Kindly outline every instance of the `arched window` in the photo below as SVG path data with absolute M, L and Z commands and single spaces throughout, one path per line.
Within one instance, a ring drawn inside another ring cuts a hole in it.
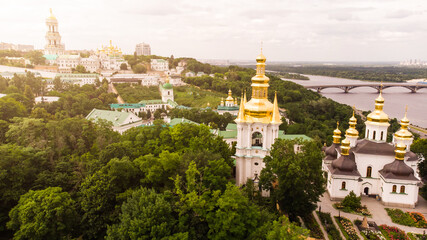
M 405 186 L 401 186 L 400 189 L 400 193 L 405 193 Z
M 367 169 L 366 177 L 371 177 L 372 171 L 372 167 L 370 166 L 368 166 Z
M 376 131 L 374 131 L 373 134 L 373 138 L 375 141 L 376 135 Z
M 398 186 L 394 185 L 392 187 L 392 192 L 395 193 L 396 193 L 397 187 Z
M 381 136 L 380 140 L 383 140 L 383 133 L 385 132 L 381 131 Z
M 168 95 L 170 95 L 170 92 L 168 90 Z
M 262 134 L 259 132 L 254 132 L 252 135 L 252 146 L 262 146 Z
M 344 180 L 342 183 L 341 189 L 346 189 L 346 182 Z

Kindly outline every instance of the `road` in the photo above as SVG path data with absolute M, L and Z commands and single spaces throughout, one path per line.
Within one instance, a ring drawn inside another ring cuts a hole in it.
M 115 93 L 117 96 L 117 101 L 120 105 L 121 104 L 125 103 L 121 96 L 120 96 L 118 92 L 112 83 L 109 83 L 109 85 L 108 92 L 111 93 Z

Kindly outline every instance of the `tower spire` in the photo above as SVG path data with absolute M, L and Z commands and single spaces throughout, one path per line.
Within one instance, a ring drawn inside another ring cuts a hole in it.
M 242 93 L 242 96 L 239 109 L 238 116 L 235 121 L 238 122 L 243 122 L 245 121 L 244 106 L 244 98 L 246 98 Z
M 271 123 L 274 124 L 280 124 L 282 123 L 279 110 L 277 98 L 277 92 L 276 90 L 275 95 L 273 106 L 273 112 L 272 119 Z
M 341 131 L 339 129 L 339 123 L 337 120 L 337 128 L 332 132 L 334 133 L 333 138 L 333 143 L 338 144 L 340 144 L 341 140 L 340 142 L 341 138 Z

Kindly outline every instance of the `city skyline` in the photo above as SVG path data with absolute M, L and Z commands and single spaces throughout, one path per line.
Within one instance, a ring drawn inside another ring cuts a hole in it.
M 406 1 L 404 6 L 398 1 L 338 1 L 334 0 L 312 1 L 267 1 L 262 3 L 253 1 L 213 2 L 201 1 L 196 4 L 192 1 L 158 1 L 154 2 L 142 1 L 75 1 L 71 2 L 46 0 L 35 3 L 27 0 L 18 0 L 4 5 L 0 10 L 0 27 L 2 31 L 0 42 L 8 42 L 18 44 L 33 44 L 37 50 L 44 47 L 47 28 L 45 22 L 51 7 L 59 23 L 59 31 L 67 50 L 84 49 L 97 49 L 111 40 L 127 54 L 133 54 L 137 43 L 146 42 L 152 46 L 152 54 L 165 56 L 190 57 L 205 59 L 230 59 L 249 60 L 259 52 L 260 42 L 264 42 L 264 52 L 269 55 L 271 61 L 400 61 L 408 59 L 426 59 L 427 49 L 422 47 L 427 35 L 426 27 L 419 23 L 425 22 L 427 7 L 417 0 Z

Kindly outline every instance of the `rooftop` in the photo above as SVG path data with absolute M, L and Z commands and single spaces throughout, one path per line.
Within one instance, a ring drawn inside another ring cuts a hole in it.
M 171 119 L 170 123 L 168 124 L 172 127 L 181 123 L 189 123 L 199 125 L 199 124 L 193 121 L 183 118 L 173 118 L 175 119 Z
M 116 111 L 107 110 L 93 109 L 86 117 L 86 119 L 91 120 L 95 120 L 95 123 L 98 119 L 102 119 L 110 122 L 115 126 L 119 126 L 125 124 L 125 121 L 128 117 L 133 116 L 135 117 L 135 121 L 141 120 L 133 114 L 132 113 Z

